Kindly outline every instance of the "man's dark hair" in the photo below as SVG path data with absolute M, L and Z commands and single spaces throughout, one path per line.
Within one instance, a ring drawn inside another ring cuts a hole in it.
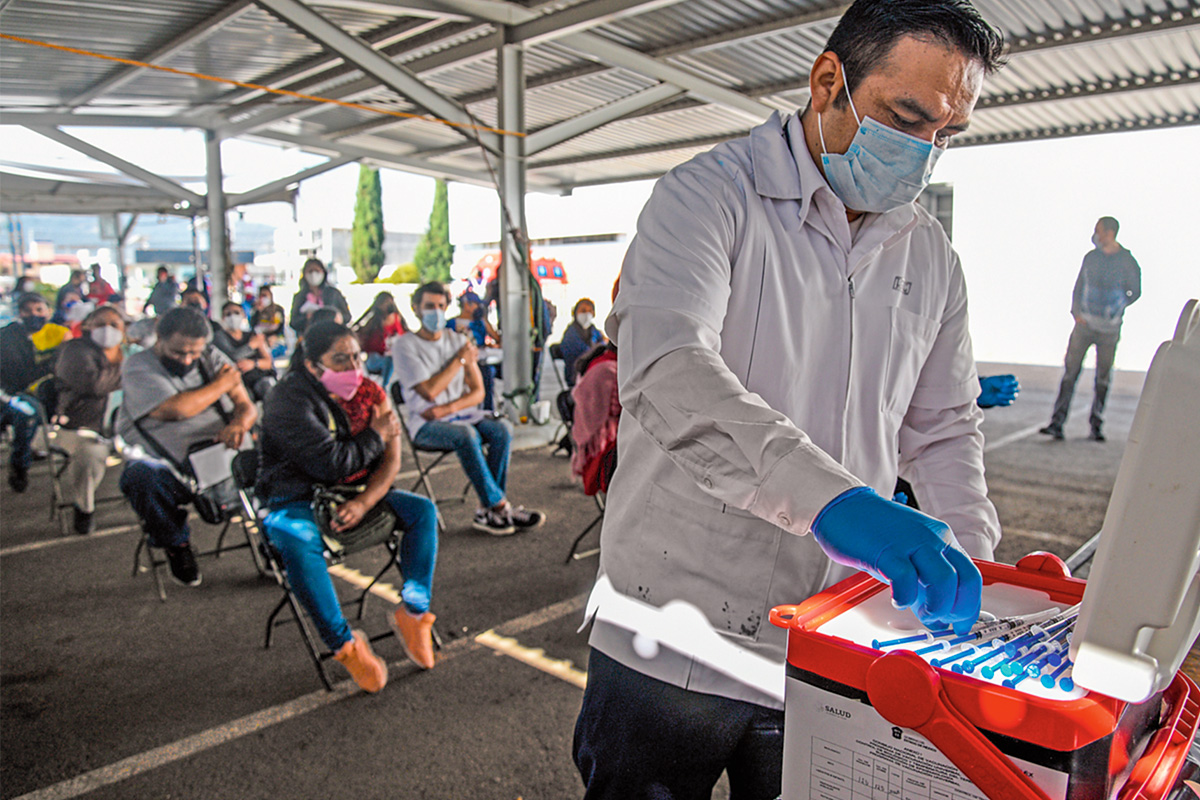
M 349 327 L 332 322 L 323 322 L 309 326 L 304 335 L 303 339 L 305 359 L 315 364 L 340 340 L 347 337 L 353 338 L 355 334 Z
M 180 334 L 188 338 L 198 338 L 209 339 L 211 328 L 208 319 L 194 309 L 183 307 L 178 307 L 170 310 L 158 319 L 156 327 L 157 335 L 160 340 L 165 340 L 176 334 Z
M 28 293 L 22 296 L 18 304 L 18 313 L 25 311 L 37 304 L 43 304 L 49 306 L 49 304 L 44 297 L 39 294 L 32 293 Z
M 80 282 L 86 279 L 86 272 L 81 269 L 76 269 L 71 271 L 69 279 L 69 283 L 73 283 Z
M 1113 216 L 1103 216 L 1098 221 L 1101 226 L 1115 235 L 1119 232 L 1119 223 Z
M 170 273 L 169 269 L 165 264 L 160 264 L 156 269 L 156 275 L 160 273 L 167 273 L 169 278 Z
M 981 63 L 986 73 L 990 74 L 1003 66 L 1003 39 L 999 32 L 985 21 L 968 0 L 857 0 L 844 14 L 826 44 L 825 50 L 834 52 L 842 62 L 845 73 L 846 92 L 854 92 L 864 79 L 884 62 L 897 41 L 904 36 L 937 41 L 961 51 L 965 55 Z M 839 93 L 834 102 L 840 107 L 845 103 L 845 93 Z
M 452 299 L 449 290 L 441 283 L 436 281 L 432 281 L 421 285 L 415 290 L 412 296 L 412 304 L 414 308 L 419 308 L 425 294 L 438 294 L 443 295 L 446 299 L 448 305 Z
M 235 301 L 226 301 L 222 307 L 222 314 L 223 316 L 232 309 L 244 313 L 244 310 L 241 304 Z

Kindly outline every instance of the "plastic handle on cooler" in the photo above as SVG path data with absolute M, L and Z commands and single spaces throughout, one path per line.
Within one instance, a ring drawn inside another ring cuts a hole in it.
M 920 657 L 908 652 L 894 652 L 876 659 L 867 670 L 866 685 L 869 701 L 883 717 L 893 724 L 916 731 L 931 742 L 991 800 L 1050 800 L 1044 791 L 1019 769 L 948 702 L 942 690 L 941 678 L 935 669 Z

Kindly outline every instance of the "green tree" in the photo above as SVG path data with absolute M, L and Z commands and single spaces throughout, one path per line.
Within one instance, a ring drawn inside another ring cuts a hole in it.
M 446 181 L 440 179 L 436 181 L 434 202 L 429 221 L 429 227 L 418 244 L 414 253 L 413 262 L 417 267 L 421 282 L 435 281 L 448 282 L 451 278 L 451 266 L 453 255 L 453 247 L 449 240 L 448 194 Z
M 374 281 L 384 263 L 384 229 L 381 184 L 378 169 L 361 164 L 356 198 L 350 253 L 351 265 L 360 283 L 369 283 Z

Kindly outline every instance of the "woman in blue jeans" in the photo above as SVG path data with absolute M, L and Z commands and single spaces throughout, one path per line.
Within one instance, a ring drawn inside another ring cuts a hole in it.
M 366 485 L 363 493 L 339 506 L 333 528 L 353 528 L 377 503 L 387 502 L 396 514 L 404 531 L 397 557 L 404 579 L 401 591 L 402 605 L 387 617 L 409 657 L 426 670 L 434 665 L 432 627 L 435 617 L 429 610 L 437 546 L 436 507 L 425 497 L 391 489 L 400 466 L 399 424 L 378 384 L 364 379 L 361 348 L 351 328 L 327 321 L 310 327 L 304 337 L 304 358 L 278 384 L 265 401 L 262 437 L 262 466 L 256 490 L 270 509 L 264 525 L 267 537 L 279 552 L 297 597 L 314 620 L 321 638 L 364 691 L 376 692 L 386 684 L 387 665 L 374 654 L 364 633 L 350 629 L 326 568 L 323 545 L 310 504 L 314 485 Z

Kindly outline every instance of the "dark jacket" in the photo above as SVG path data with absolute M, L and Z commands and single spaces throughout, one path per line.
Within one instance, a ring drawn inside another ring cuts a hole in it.
M 63 427 L 70 430 L 87 429 L 102 433 L 104 429 L 104 416 L 109 394 L 121 387 L 122 363 L 113 363 L 109 361 L 103 349 L 88 337 L 68 341 L 61 347 L 55 371 L 59 392 L 57 413 L 63 420 Z
M 352 475 L 372 467 L 383 455 L 386 446 L 380 436 L 369 427 L 356 436 L 351 436 L 348 418 L 316 378 L 304 368 L 288 371 L 266 398 L 262 421 L 261 465 L 256 491 L 260 498 L 272 507 L 310 498 L 314 484 L 333 485 Z
M 300 312 L 301 308 L 307 300 L 307 295 L 311 292 L 315 294 L 317 290 L 311 289 L 306 280 L 302 280 L 299 289 L 293 298 L 289 324 L 298 334 L 303 334 L 308 322 L 307 315 Z M 328 279 L 320 285 L 319 290 L 324 306 L 338 309 L 342 313 L 343 324 L 349 324 L 351 317 L 347 302 L 341 292 L 329 284 Z
M 5 392 L 14 395 L 27 391 L 27 387 L 54 371 L 55 362 L 52 354 L 38 354 L 30 335 L 19 319 L 0 329 L 0 384 Z

